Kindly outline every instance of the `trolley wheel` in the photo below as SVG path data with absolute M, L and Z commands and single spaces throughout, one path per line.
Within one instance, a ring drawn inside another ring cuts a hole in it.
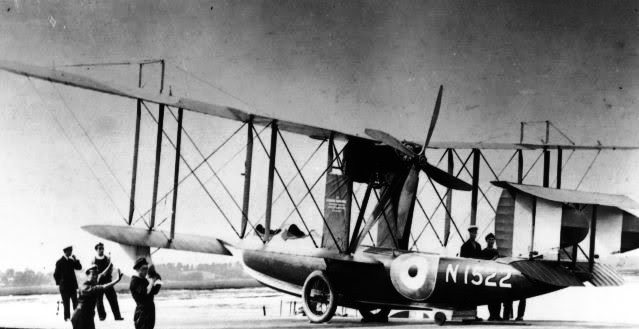
M 311 273 L 307 278 L 304 284 L 302 293 L 303 307 L 306 315 L 312 323 L 321 323 L 329 321 L 334 316 L 337 305 L 337 301 L 336 294 L 333 288 L 324 272 L 319 270 Z
M 388 322 L 388 316 L 391 310 L 388 308 L 379 308 L 375 309 L 367 308 L 359 308 L 359 312 L 362 316 L 362 322 Z
M 436 312 L 434 316 L 434 320 L 437 325 L 444 325 L 447 319 L 446 320 L 446 315 L 442 312 Z

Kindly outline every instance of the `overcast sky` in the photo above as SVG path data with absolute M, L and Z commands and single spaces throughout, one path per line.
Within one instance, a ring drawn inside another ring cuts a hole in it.
M 159 57 L 167 60 L 166 86 L 175 94 L 238 107 L 245 110 L 360 135 L 366 127 L 383 129 L 402 139 L 423 140 L 439 84 L 445 87 L 442 110 L 433 141 L 518 142 L 520 121 L 550 120 L 579 144 L 639 145 L 637 128 L 638 66 L 637 1 L 611 1 L 586 4 L 568 1 L 469 2 L 465 1 L 318 1 L 202 1 L 198 2 L 138 1 L 17 1 L 0 1 L 0 47 L 3 59 L 48 66 L 79 63 L 132 61 Z M 77 254 L 88 261 L 96 239 L 77 228 L 82 225 L 99 223 L 120 224 L 128 209 L 135 103 L 131 101 L 0 73 L 0 145 L 3 155 L 0 164 L 0 215 L 4 225 L 0 241 L 1 266 L 50 270 L 64 243 L 76 244 Z M 635 174 L 638 152 L 604 152 L 597 160 L 579 189 L 628 194 L 639 200 L 639 176 Z M 193 179 L 186 182 L 180 200 L 178 230 L 203 234 L 229 234 L 229 229 Z M 188 113 L 184 124 L 206 155 L 240 125 L 235 123 Z M 149 208 L 155 131 L 150 116 L 143 116 L 139 194 L 140 212 Z M 74 72 L 133 86 L 137 84 L 136 65 L 89 69 L 65 68 Z M 253 212 L 258 216 L 264 210 L 265 160 L 258 143 Z M 573 156 L 567 168 L 564 187 L 574 188 L 594 155 L 591 151 Z M 240 155 L 220 174 L 238 199 L 241 195 L 242 159 Z M 208 262 L 219 258 L 162 251 L 155 254 L 160 261 Z M 170 188 L 173 158 L 169 143 L 164 144 L 161 193 Z M 312 153 L 318 143 L 308 139 L 291 137 L 293 151 L 302 159 Z M 221 165 L 241 147 L 246 134 L 243 130 L 213 164 Z M 157 66 L 145 68 L 145 90 L 158 90 Z M 213 179 L 210 184 L 230 214 L 235 210 Z M 526 131 L 527 142 L 539 142 L 544 131 L 535 126 Z M 294 170 L 282 150 L 279 160 L 289 178 Z M 193 148 L 187 144 L 185 154 L 194 165 L 200 159 Z M 311 162 L 309 173 L 320 172 L 324 157 Z M 160 207 L 160 220 L 169 215 L 171 199 Z M 128 262 L 114 244 L 107 245 L 119 259 Z M 490 153 L 501 164 L 510 154 Z M 540 184 L 539 173 L 534 172 L 528 182 Z M 275 212 L 284 217 L 291 208 L 282 207 Z M 465 203 L 456 211 L 463 217 L 468 210 Z M 554 131 L 551 140 L 566 142 Z M 167 128 L 176 127 L 167 113 Z M 489 177 L 484 170 L 483 185 L 487 187 Z M 97 155 L 86 133 L 101 153 Z M 211 172 L 200 172 L 206 180 Z

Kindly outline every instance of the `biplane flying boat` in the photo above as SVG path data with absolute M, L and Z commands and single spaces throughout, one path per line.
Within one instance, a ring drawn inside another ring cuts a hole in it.
M 82 227 L 96 236 L 118 243 L 134 257 L 142 255 L 150 258 L 150 248 L 162 248 L 225 255 L 237 258 L 249 274 L 266 286 L 302 298 L 306 315 L 313 322 L 325 322 L 331 319 L 338 305 L 358 309 L 366 321 L 385 321 L 391 310 L 437 310 L 434 318 L 439 325 L 450 319 L 474 319 L 477 305 L 506 300 L 517 300 L 547 293 L 571 286 L 582 286 L 586 282 L 596 286 L 620 285 L 623 281 L 613 269 L 595 261 L 600 254 L 625 252 L 639 247 L 639 204 L 624 196 L 550 188 L 545 177 L 544 186 L 522 185 L 521 162 L 518 182 L 494 181 L 494 185 L 503 189 L 497 208 L 495 222 L 500 258 L 492 261 L 443 256 L 433 253 L 413 251 L 409 243 L 420 175 L 422 170 L 430 182 L 436 182 L 450 190 L 471 191 L 472 215 L 476 216 L 479 156 L 482 149 L 517 150 L 521 158 L 522 150 L 606 149 L 637 149 L 633 147 L 514 143 L 444 143 L 431 141 L 441 106 L 443 88 L 440 87 L 424 143 L 403 142 L 380 130 L 366 129 L 365 135 L 349 133 L 253 114 L 240 110 L 190 99 L 151 93 L 140 89 L 124 87 L 69 72 L 11 62 L 0 62 L 0 69 L 21 75 L 137 100 L 138 119 L 142 102 L 159 104 L 158 141 L 156 148 L 160 148 L 163 131 L 161 119 L 165 106 L 179 109 L 173 209 L 171 231 L 167 234 L 153 228 L 157 190 L 159 152 L 157 152 L 151 227 L 146 229 L 129 226 L 91 225 Z M 191 111 L 242 122 L 248 126 L 243 210 L 238 238 L 233 239 L 174 233 L 183 110 Z M 314 239 L 310 231 L 304 232 L 294 225 L 281 232 L 270 227 L 278 131 L 284 131 L 329 141 L 329 158 L 326 173 L 325 209 L 321 244 L 315 248 L 296 248 L 272 242 L 277 235 L 292 239 Z M 254 125 L 271 126 L 266 213 L 265 221 L 254 227 L 248 212 L 251 178 Z M 429 162 L 425 152 L 429 149 L 473 149 L 473 182 L 469 184 Z M 353 182 L 366 184 L 366 191 L 352 233 L 350 227 Z M 372 190 L 381 195 L 371 215 L 366 218 L 365 213 Z M 376 246 L 366 246 L 361 241 L 377 225 Z M 346 142 L 342 152 L 336 152 L 335 139 Z M 250 224 L 256 234 L 246 231 Z M 451 216 L 447 208 L 447 226 Z M 336 166 L 341 173 L 332 173 Z M 134 161 L 134 178 L 137 166 Z

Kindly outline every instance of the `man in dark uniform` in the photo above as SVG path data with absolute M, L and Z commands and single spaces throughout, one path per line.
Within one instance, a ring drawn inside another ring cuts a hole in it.
M 482 259 L 489 260 L 493 260 L 499 257 L 499 255 L 498 251 L 495 247 L 495 243 L 496 239 L 494 234 L 493 233 L 489 233 L 485 238 L 485 240 L 487 244 L 486 248 L 482 250 L 481 255 L 482 253 Z
M 110 258 L 104 255 L 104 246 L 101 242 L 95 245 L 95 249 L 97 254 L 92 263 L 97 267 L 97 274 L 98 272 L 97 283 L 100 285 L 106 284 L 112 281 L 112 277 L 113 265 Z M 98 314 L 100 321 L 106 320 L 106 313 L 103 301 L 103 295 L 105 295 L 108 301 L 116 321 L 123 320 L 120 313 L 117 297 L 114 287 L 105 288 L 103 293 L 99 293 L 97 297 L 97 301 L 96 305 Z
M 503 319 L 508 320 L 512 319 L 513 315 L 513 301 L 506 301 L 508 302 L 504 302 L 504 304 Z M 516 321 L 523 321 L 523 317 L 525 312 L 526 304 L 526 299 L 523 299 L 519 301 L 517 311 L 517 316 L 515 320 Z
M 161 277 L 147 261 L 144 257 L 140 257 L 135 261 L 133 269 L 139 272 L 131 277 L 130 286 L 130 290 L 133 298 L 136 303 L 136 308 L 134 314 L 134 324 L 136 329 L 153 329 L 155 326 L 155 310 L 154 297 L 159 291 L 162 285 Z
M 495 243 L 495 236 L 493 233 L 489 233 L 485 238 L 487 244 L 486 248 L 482 250 L 481 254 L 483 259 L 488 260 L 493 260 L 499 257 L 498 250 L 494 247 Z M 501 302 L 497 302 L 488 304 L 489 316 L 489 321 L 497 321 L 501 320 L 500 316 L 501 308 Z
M 481 245 L 475 241 L 477 234 L 478 227 L 472 224 L 468 229 L 469 233 L 469 238 L 461 247 L 460 253 L 460 257 L 469 258 L 482 259 L 482 252 Z
M 77 306 L 77 293 L 78 285 L 75 273 L 75 270 L 81 270 L 82 268 L 80 263 L 73 254 L 72 246 L 69 246 L 63 249 L 64 254 L 56 263 L 54 274 L 54 278 L 56 283 L 59 287 L 64 309 L 64 320 L 67 321 L 70 317 L 70 309 L 69 300 L 71 300 L 74 311 Z
M 468 240 L 461 246 L 459 257 L 480 259 L 482 255 L 482 249 L 480 244 L 475 241 L 477 234 L 478 229 L 476 225 L 472 225 L 468 227 L 469 236 Z M 475 321 L 481 321 L 483 320 L 475 315 Z

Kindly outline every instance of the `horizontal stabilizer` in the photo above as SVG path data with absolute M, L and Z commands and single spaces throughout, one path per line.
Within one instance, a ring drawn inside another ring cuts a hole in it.
M 620 195 L 564 189 L 558 189 L 532 185 L 518 184 L 505 181 L 493 181 L 492 184 L 504 189 L 533 196 L 542 199 L 557 202 L 564 203 L 588 205 L 594 205 L 614 207 L 631 214 L 639 215 L 639 203 L 624 195 Z
M 575 274 L 566 269 L 557 262 L 547 262 L 535 260 L 520 260 L 509 263 L 527 277 L 530 279 L 560 287 L 577 286 L 583 286 L 583 283 L 579 280 Z
M 622 277 L 611 267 L 607 265 L 598 263 L 594 263 L 592 273 L 589 271 L 589 262 L 578 262 L 574 264 L 574 270 L 570 270 L 572 263 L 568 262 L 545 261 L 541 260 L 515 260 L 509 264 L 514 267 L 530 279 L 561 287 L 576 286 L 583 286 L 583 281 L 589 282 L 595 286 L 618 286 L 623 285 L 624 281 Z
M 170 241 L 168 233 L 160 231 L 150 231 L 145 229 L 127 226 L 101 225 L 90 225 L 81 227 L 86 231 L 101 238 L 127 246 L 142 246 L 156 248 L 162 248 L 178 250 L 231 256 L 231 254 L 221 241 L 215 238 L 188 234 L 175 234 L 174 238 Z
M 595 263 L 593 269 L 591 277 L 588 281 L 595 286 L 618 286 L 623 285 L 624 281 L 620 274 L 619 274 L 610 266 L 605 264 Z M 589 264 L 586 262 L 579 262 L 575 265 L 577 269 L 582 272 L 588 272 L 589 268 Z

